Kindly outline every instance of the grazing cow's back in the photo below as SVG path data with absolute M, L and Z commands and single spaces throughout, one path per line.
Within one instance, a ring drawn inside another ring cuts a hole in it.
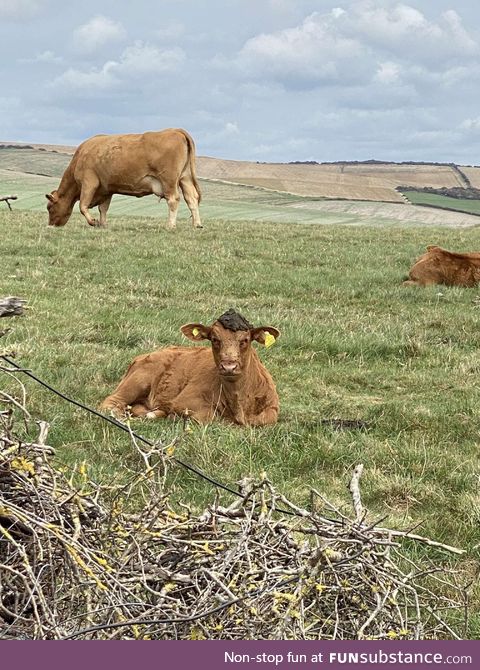
M 166 199 L 169 207 L 169 228 L 175 227 L 180 188 L 191 212 L 194 227 L 201 227 L 198 209 L 201 195 L 195 171 L 195 148 L 193 140 L 187 132 L 181 129 L 168 129 L 163 131 L 140 134 L 114 135 L 98 135 L 87 140 L 78 147 L 62 178 L 59 188 L 46 196 L 48 200 L 49 224 L 55 226 L 65 225 L 71 214 L 75 202 L 80 201 L 80 210 L 90 225 L 98 225 L 87 210 L 97 205 L 100 213 L 100 225 L 105 225 L 107 211 L 113 194 L 131 195 L 137 197 L 153 194 Z
M 480 253 L 457 253 L 448 251 L 438 246 L 430 245 L 422 256 L 418 258 L 409 273 L 409 279 L 403 284 L 423 286 L 442 284 L 451 286 L 472 287 L 480 282 Z
M 250 343 L 255 340 L 267 346 L 279 336 L 278 330 L 269 326 L 254 328 L 233 310 L 229 310 L 209 327 L 199 324 L 186 324 L 181 329 L 184 335 L 196 342 L 206 339 L 211 341 L 213 347 L 169 347 L 135 358 L 115 391 L 103 401 L 101 408 L 122 415 L 129 406 L 131 415 L 158 418 L 188 415 L 202 423 L 208 423 L 215 417 L 221 417 L 231 422 L 243 425 L 263 425 L 276 423 L 278 415 L 278 397 L 273 380 Z

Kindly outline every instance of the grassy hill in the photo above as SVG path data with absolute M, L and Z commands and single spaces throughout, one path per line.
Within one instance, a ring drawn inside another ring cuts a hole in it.
M 302 163 L 281 164 L 240 161 L 198 156 L 197 161 L 198 174 L 204 180 L 225 182 L 257 187 L 305 197 L 405 203 L 405 198 L 399 190 L 400 186 L 443 188 L 463 187 L 469 184 L 480 183 L 480 168 L 474 167 L 459 168 L 453 164 L 395 163 L 382 163 L 377 161 L 310 164 Z M 74 147 L 47 145 L 18 145 L 0 142 L 0 169 L 7 169 L 50 176 L 61 176 L 73 153 Z
M 446 173 L 453 182 L 457 178 L 455 171 L 445 166 L 402 166 L 384 164 L 377 166 L 351 164 L 343 168 L 355 185 L 344 193 L 344 200 L 322 197 L 332 192 L 326 181 L 332 184 L 342 184 L 341 166 L 270 165 L 198 158 L 199 174 L 208 176 L 200 179 L 203 195 L 201 210 L 203 220 L 258 221 L 354 225 L 363 224 L 387 225 L 391 222 L 400 221 L 407 225 L 441 225 L 464 226 L 477 225 L 478 221 L 466 209 L 465 214 L 453 212 L 447 214 L 409 205 L 407 200 L 395 190 L 395 185 L 403 180 L 426 185 L 441 183 Z M 16 210 L 45 211 L 45 194 L 57 187 L 61 176 L 71 158 L 71 154 L 37 148 L 0 147 L 0 194 L 17 194 L 19 199 L 14 206 Z M 153 196 L 137 199 L 126 196 L 115 196 L 108 216 L 119 216 L 129 214 L 136 216 L 153 216 L 164 222 L 166 218 L 166 203 L 161 203 Z M 384 191 L 372 192 L 372 183 L 377 182 L 383 178 L 383 190 L 388 187 L 394 195 L 391 202 Z M 187 219 L 190 215 L 182 199 L 179 219 Z M 268 175 L 283 174 L 281 183 L 276 183 Z M 260 173 L 264 176 L 258 179 L 252 175 Z M 299 195 L 287 190 L 304 192 Z M 462 209 L 457 200 L 456 209 Z

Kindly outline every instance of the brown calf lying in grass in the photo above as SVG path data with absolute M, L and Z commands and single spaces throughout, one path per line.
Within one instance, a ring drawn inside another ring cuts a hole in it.
M 442 284 L 451 286 L 472 287 L 480 282 L 480 253 L 456 253 L 445 250 L 438 246 L 428 246 L 426 253 L 419 257 L 409 272 L 409 279 L 403 282 L 406 285 L 412 285 L 425 286 L 437 284 Z
M 251 345 L 254 340 L 269 347 L 279 335 L 279 330 L 269 326 L 254 328 L 240 315 L 230 309 L 209 327 L 196 323 L 181 326 L 182 333 L 192 341 L 211 340 L 212 347 L 188 347 L 174 346 L 136 357 L 114 392 L 103 401 L 101 408 L 122 415 L 129 406 L 132 416 L 153 418 L 181 416 L 187 414 L 200 423 L 208 423 L 216 416 L 241 425 L 262 425 L 273 424 L 277 422 L 279 401 L 274 382 Z

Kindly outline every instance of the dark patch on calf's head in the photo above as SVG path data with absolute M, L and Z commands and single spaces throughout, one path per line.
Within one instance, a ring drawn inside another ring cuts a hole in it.
M 249 331 L 254 327 L 241 315 L 231 308 L 219 317 L 217 320 L 225 329 L 235 332 L 240 331 Z

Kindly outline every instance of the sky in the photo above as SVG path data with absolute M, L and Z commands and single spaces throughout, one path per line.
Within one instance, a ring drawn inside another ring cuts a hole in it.
M 199 155 L 264 162 L 360 160 L 427 161 L 452 162 L 467 165 L 480 163 L 480 16 L 478 0 L 205 0 L 0 0 L 0 140 L 74 145 L 95 134 L 136 132 L 181 126 L 193 134 Z

